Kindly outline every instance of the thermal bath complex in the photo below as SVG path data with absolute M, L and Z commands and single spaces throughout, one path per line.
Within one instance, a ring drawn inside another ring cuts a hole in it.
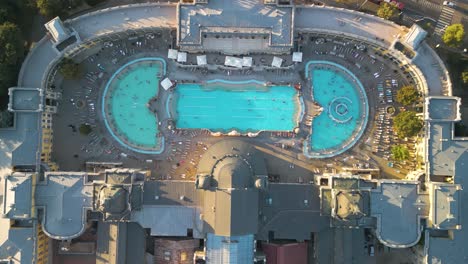
M 468 139 L 455 136 L 453 127 L 461 118 L 461 99 L 453 96 L 450 77 L 442 61 L 424 39 L 427 33 L 417 25 L 407 28 L 368 14 L 325 6 L 294 6 L 293 1 L 227 0 L 185 0 L 175 4 L 158 2 L 118 6 L 81 15 L 63 22 L 57 17 L 45 25 L 49 33 L 35 44 L 25 60 L 18 78 L 18 87 L 10 88 L 8 110 L 14 114 L 14 126 L 0 130 L 0 196 L 3 204 L 0 222 L 0 263 L 94 263 L 99 264 L 152 263 L 243 264 L 272 262 L 280 255 L 287 256 L 283 263 L 374 263 L 382 259 L 389 262 L 464 263 L 468 257 L 466 172 L 468 168 Z M 391 126 L 394 116 L 385 110 L 393 107 L 396 113 L 410 110 L 392 100 L 400 87 L 412 84 L 422 96 L 423 111 L 418 115 L 425 127 L 417 136 L 406 139 L 395 139 Z M 86 72 L 77 80 L 65 80 L 59 71 L 64 58 L 75 60 Z M 416 161 L 397 162 L 390 154 L 390 148 L 398 144 L 408 147 Z M 412 53 L 401 53 L 396 42 Z M 81 127 L 89 127 L 89 134 L 82 133 Z M 375 130 L 382 139 L 373 138 Z

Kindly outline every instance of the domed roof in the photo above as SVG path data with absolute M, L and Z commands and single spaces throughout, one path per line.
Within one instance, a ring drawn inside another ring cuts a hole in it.
M 233 156 L 229 157 L 226 157 L 219 161 L 215 166 L 213 172 L 213 176 L 218 184 L 218 188 L 224 189 L 229 188 L 243 189 L 244 188 L 251 187 L 253 183 L 253 174 L 251 169 L 248 163 L 238 156 Z

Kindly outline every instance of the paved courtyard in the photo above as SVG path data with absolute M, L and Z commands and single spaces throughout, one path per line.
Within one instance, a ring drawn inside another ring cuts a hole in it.
M 165 140 L 165 151 L 160 155 L 150 155 L 137 153 L 128 150 L 113 139 L 103 124 L 100 111 L 103 89 L 112 74 L 124 64 L 137 58 L 150 57 L 161 57 L 167 61 L 167 76 L 172 80 L 187 82 L 202 82 L 209 79 L 244 80 L 252 79 L 274 83 L 302 83 L 302 98 L 310 98 L 310 86 L 305 78 L 305 63 L 292 63 L 290 55 L 280 55 L 283 60 L 282 69 L 271 68 L 272 55 L 253 55 L 253 67 L 248 69 L 231 69 L 219 66 L 224 62 L 224 56 L 217 53 L 206 53 L 209 67 L 196 67 L 196 54 L 189 54 L 186 63 L 182 65 L 167 59 L 167 51 L 174 43 L 174 31 L 166 30 L 158 30 L 150 34 L 130 35 L 120 39 L 104 42 L 88 50 L 77 58 L 84 70 L 83 77 L 79 80 L 55 80 L 55 87 L 64 94 L 54 121 L 54 156 L 61 169 L 68 170 L 84 169 L 88 161 L 97 162 L 117 162 L 126 167 L 138 167 L 150 169 L 152 173 L 150 179 L 194 179 L 196 169 L 195 165 L 205 150 L 221 138 L 211 136 L 208 130 L 189 130 L 167 129 L 168 119 L 164 104 L 156 105 L 156 109 Z M 309 33 L 300 33 L 295 38 L 298 42 L 298 47 L 303 53 L 303 61 L 324 60 L 335 62 L 351 70 L 364 85 L 369 101 L 370 115 L 368 125 L 362 138 L 352 149 L 332 158 L 309 160 L 303 154 L 303 145 L 311 128 L 301 121 L 299 134 L 284 132 L 263 132 L 256 138 L 241 137 L 258 147 L 265 155 L 269 171 L 275 171 L 278 175 L 270 175 L 272 180 L 287 182 L 308 182 L 313 180 L 314 174 L 337 171 L 341 168 L 364 169 L 381 168 L 383 178 L 403 178 L 406 172 L 400 164 L 392 164 L 393 168 L 389 168 L 390 145 L 401 142 L 392 134 L 391 123 L 392 116 L 385 113 L 386 107 L 393 106 L 398 112 L 401 107 L 394 100 L 397 89 L 413 81 L 397 64 L 393 64 L 385 53 L 378 49 L 365 45 L 365 50 L 359 50 L 355 47 L 361 42 L 324 35 Z M 88 135 L 81 135 L 78 131 L 80 124 L 90 124 L 93 131 Z M 160 89 L 159 98 L 160 102 L 165 102 L 171 92 Z M 388 93 L 382 96 L 379 86 L 390 85 Z

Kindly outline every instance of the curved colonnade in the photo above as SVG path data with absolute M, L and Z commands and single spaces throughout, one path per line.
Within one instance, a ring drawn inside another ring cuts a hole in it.
M 394 40 L 400 33 L 404 32 L 404 28 L 393 23 L 374 16 L 340 8 L 307 6 L 295 8 L 295 27 L 298 32 L 312 32 L 327 35 L 336 35 L 360 40 L 378 48 L 389 49 L 391 55 L 405 65 L 412 74 L 419 89 L 426 95 L 451 95 L 451 85 L 448 73 L 443 63 L 436 54 L 426 43 L 422 43 L 418 50 L 419 55 L 411 62 L 402 54 L 398 51 L 390 49 Z M 169 4 L 134 4 L 105 9 L 93 12 L 65 21 L 66 25 L 72 28 L 80 35 L 82 42 L 78 45 L 68 47 L 62 54 L 55 50 L 49 36 L 45 37 L 39 41 L 29 53 L 22 66 L 18 80 L 18 87 L 39 87 L 43 89 L 48 89 L 49 81 L 55 76 L 57 63 L 65 56 L 73 57 L 86 49 L 88 44 L 112 34 L 123 32 L 168 27 L 177 28 L 177 6 Z M 430 66 L 437 63 L 437 67 Z

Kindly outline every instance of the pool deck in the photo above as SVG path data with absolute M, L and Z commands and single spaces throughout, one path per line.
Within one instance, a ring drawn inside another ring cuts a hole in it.
M 73 170 L 82 169 L 85 161 L 117 161 L 128 167 L 139 167 L 152 169 L 152 179 L 193 179 L 196 161 L 205 148 L 224 137 L 212 137 L 208 131 L 174 131 L 166 130 L 170 117 L 167 112 L 167 104 L 172 94 L 160 89 L 160 99 L 166 104 L 158 104 L 157 109 L 165 139 L 166 151 L 156 156 L 133 152 L 123 148 L 105 132 L 107 128 L 100 126 L 101 116 L 96 121 L 97 127 L 94 131 L 101 144 L 95 145 L 93 137 L 85 137 L 71 131 L 68 124 L 81 124 L 79 116 L 73 116 L 76 106 L 69 104 L 61 104 L 59 110 L 62 114 L 54 119 L 55 142 L 54 151 L 61 168 Z M 284 175 L 281 180 L 286 182 L 311 181 L 314 173 L 332 171 L 326 164 L 334 164 L 335 168 L 352 167 L 356 164 L 368 164 L 372 167 L 379 167 L 385 170 L 385 177 L 395 178 L 404 176 L 395 169 L 385 169 L 386 162 L 368 151 L 363 152 L 361 148 L 368 149 L 367 144 L 359 143 L 344 154 L 321 160 L 310 160 L 303 154 L 302 143 L 308 136 L 309 128 L 301 121 L 299 134 L 295 135 L 286 133 L 265 132 L 253 139 L 247 137 L 243 138 L 260 148 L 269 157 L 271 169 L 280 171 L 279 175 Z M 264 68 L 258 71 L 252 69 L 230 70 L 220 68 L 216 70 L 207 70 L 206 68 L 184 67 L 167 59 L 167 76 L 172 80 L 184 80 L 188 82 L 200 83 L 206 80 L 223 79 L 233 81 L 246 81 L 254 79 L 261 82 L 282 83 L 302 83 L 302 95 L 304 99 L 312 96 L 303 72 L 304 64 L 292 64 L 290 56 L 282 56 L 285 63 L 293 65 L 288 69 L 272 69 Z M 167 51 L 154 43 L 166 38 L 170 31 L 161 31 L 162 37 L 152 40 L 144 40 L 141 48 L 130 45 L 131 41 L 123 40 L 115 43 L 113 48 L 107 48 L 99 52 L 100 56 L 92 55 L 93 61 L 87 60 L 83 61 L 83 67 L 92 72 L 102 72 L 96 66 L 97 62 L 105 66 L 104 77 L 96 80 L 96 90 L 106 83 L 102 82 L 110 77 L 121 65 L 138 58 L 151 57 L 160 57 L 166 59 Z M 312 45 L 313 49 L 304 49 L 304 61 L 315 60 L 327 60 L 336 62 L 348 68 L 354 68 L 354 55 L 345 53 L 344 58 L 321 53 L 332 49 L 333 45 L 317 45 L 306 36 L 303 45 Z M 366 67 L 382 67 L 382 75 L 393 73 L 394 68 L 386 67 L 379 57 L 376 64 L 362 63 L 362 70 L 354 72 L 374 98 L 376 92 L 371 90 L 379 80 L 370 76 Z M 129 54 L 125 56 L 118 56 L 117 65 L 102 59 L 121 49 L 127 49 Z M 271 62 L 272 55 L 252 55 L 255 64 L 268 66 Z M 207 53 L 208 64 L 213 65 L 224 60 L 222 55 Z M 63 100 L 78 99 L 81 95 L 72 94 L 70 89 L 64 89 Z M 80 90 L 80 81 L 63 81 L 64 86 Z M 313 109 L 316 114 L 319 109 L 310 101 L 304 100 L 304 108 Z M 196 57 L 189 54 L 187 63 L 196 64 Z M 399 75 L 398 80 L 402 85 L 406 83 L 404 75 Z M 366 130 L 364 138 L 370 137 L 370 131 Z M 87 100 L 96 100 L 95 93 Z M 373 103 L 379 100 L 373 99 L 370 106 L 373 110 Z M 67 148 L 63 147 L 63 142 L 67 142 Z M 120 156 L 123 152 L 127 156 Z

